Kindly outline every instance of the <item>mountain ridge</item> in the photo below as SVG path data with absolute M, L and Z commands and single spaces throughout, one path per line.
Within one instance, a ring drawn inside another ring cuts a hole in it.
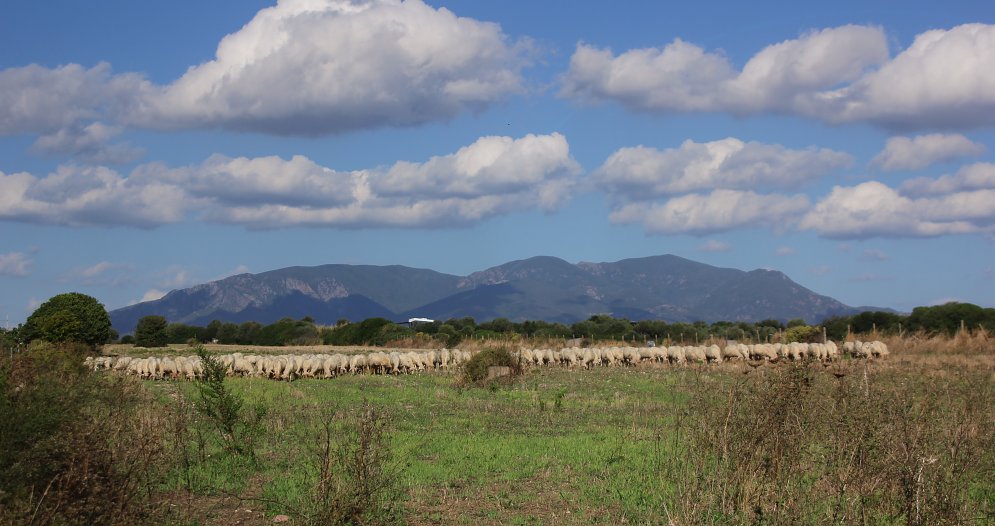
M 538 256 L 509 262 L 462 276 L 397 265 L 384 266 L 333 264 L 285 267 L 255 274 L 245 273 L 169 292 L 163 298 L 110 311 L 112 323 L 121 334 L 131 332 L 140 317 L 151 314 L 162 315 L 172 322 L 202 325 L 214 319 L 237 322 L 252 320 L 267 324 L 284 317 L 310 316 L 320 323 L 333 323 L 342 317 L 354 321 L 376 316 L 402 321 L 410 317 L 448 318 L 470 316 L 482 321 L 504 316 L 515 321 L 529 319 L 568 323 L 583 320 L 595 314 L 607 314 L 634 319 L 662 319 L 666 321 L 748 321 L 801 318 L 814 323 L 832 315 L 851 314 L 859 311 L 830 297 L 814 293 L 779 271 L 762 269 L 748 271 L 714 266 L 669 254 L 605 262 L 581 262 L 574 264 L 552 256 Z

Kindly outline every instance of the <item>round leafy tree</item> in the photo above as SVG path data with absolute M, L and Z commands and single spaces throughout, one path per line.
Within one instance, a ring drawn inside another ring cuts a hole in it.
M 167 343 L 167 321 L 163 316 L 153 315 L 149 315 L 143 317 L 138 320 L 134 337 L 136 346 L 143 347 L 165 347 Z
M 73 292 L 54 296 L 40 306 L 28 317 L 22 330 L 26 341 L 43 340 L 54 343 L 81 343 L 94 347 L 108 341 L 111 329 L 111 321 L 103 305 L 94 298 L 84 294 Z

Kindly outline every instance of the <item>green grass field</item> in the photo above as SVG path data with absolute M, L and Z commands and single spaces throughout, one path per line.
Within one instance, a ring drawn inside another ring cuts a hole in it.
M 278 503 L 299 501 L 307 483 L 293 474 L 315 453 L 321 422 L 335 415 L 348 419 L 366 402 L 382 409 L 388 420 L 391 459 L 389 467 L 407 493 L 406 510 L 409 524 L 428 524 L 613 524 L 638 517 L 655 506 L 654 475 L 661 448 L 670 448 L 660 430 L 687 401 L 672 385 L 679 374 L 665 368 L 603 369 L 581 372 L 557 368 L 531 370 L 510 386 L 468 389 L 456 387 L 453 374 L 435 373 L 401 376 L 349 376 L 328 380 L 301 380 L 289 383 L 250 378 L 229 380 L 233 389 L 251 403 L 266 406 L 265 430 L 257 447 L 262 461 L 259 469 L 222 458 L 198 467 L 202 490 L 225 480 L 227 492 L 261 491 L 269 514 L 287 513 Z M 159 383 L 148 386 L 164 395 L 179 393 L 192 399 L 196 394 L 191 383 Z M 262 488 L 246 487 L 251 480 Z
M 202 436 L 200 445 L 186 445 L 194 460 L 190 468 L 174 470 L 166 489 L 174 509 L 169 521 L 180 524 L 262 524 L 281 513 L 302 524 L 312 517 L 325 422 L 333 422 L 339 440 L 348 440 L 342 428 L 357 420 L 364 407 L 375 407 L 386 421 L 389 459 L 384 467 L 407 524 L 825 524 L 935 524 L 934 519 L 950 517 L 976 524 L 992 524 L 995 496 L 992 459 L 993 385 L 990 366 L 969 370 L 850 362 L 826 367 L 724 365 L 705 368 L 647 366 L 576 371 L 559 368 L 531 369 L 512 383 L 484 388 L 460 388 L 452 374 L 431 373 L 402 376 L 348 376 L 327 380 L 274 381 L 248 378 L 226 381 L 250 405 L 260 405 L 268 410 L 255 446 L 258 464 L 222 453 L 201 422 L 189 422 Z M 196 399 L 192 382 L 148 383 L 147 387 L 166 399 Z M 958 439 L 963 449 L 952 452 L 944 445 Z M 943 383 L 917 381 L 933 376 Z M 253 509 L 239 515 L 231 509 Z
M 588 371 L 554 366 L 528 369 L 514 379 L 470 388 L 457 371 L 434 371 L 400 376 L 358 375 L 288 381 L 218 376 L 211 381 L 144 381 L 112 371 L 89 372 L 74 351 L 39 347 L 0 364 L 0 466 L 0 524 L 68 524 L 264 525 L 283 515 L 294 525 L 344 524 L 483 525 L 527 524 L 890 525 L 995 525 L 995 352 L 986 334 L 974 338 L 889 340 L 892 354 L 885 359 L 680 366 L 646 363 L 633 367 L 597 367 Z

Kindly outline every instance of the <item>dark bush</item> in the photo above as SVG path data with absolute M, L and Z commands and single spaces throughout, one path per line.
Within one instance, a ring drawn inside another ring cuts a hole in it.
M 159 405 L 137 385 L 135 379 L 113 375 L 92 374 L 85 368 L 80 350 L 37 343 L 28 351 L 0 363 L 0 524 L 132 524 L 146 522 L 151 509 L 146 497 L 160 481 L 166 457 L 159 431 Z
M 467 383 L 476 384 L 482 384 L 487 380 L 489 367 L 496 366 L 502 366 L 511 368 L 512 377 L 516 376 L 521 373 L 521 365 L 519 360 L 505 347 L 494 347 L 484 349 L 475 355 L 464 364 L 464 379 Z

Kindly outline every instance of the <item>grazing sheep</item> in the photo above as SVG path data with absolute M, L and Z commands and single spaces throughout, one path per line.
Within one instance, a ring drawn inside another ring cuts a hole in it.
M 581 366 L 585 369 L 590 369 L 594 366 L 596 358 L 595 357 L 595 353 L 589 348 L 582 350 L 581 357 Z
M 712 363 L 720 362 L 722 359 L 722 355 L 720 350 L 718 346 L 713 344 L 709 346 L 702 346 L 703 351 L 707 362 Z
M 450 366 L 452 357 L 450 352 L 447 348 L 443 348 L 440 352 L 440 367 L 445 369 Z
M 685 358 L 687 362 L 706 363 L 707 359 L 705 352 L 703 348 L 698 346 L 685 346 L 684 349 Z
M 756 360 L 777 361 L 779 357 L 778 351 L 779 347 L 776 347 L 775 344 L 758 344 L 752 346 L 749 355 L 751 359 Z
M 828 361 L 832 361 L 836 360 L 839 356 L 839 351 L 836 345 L 833 341 L 829 340 L 826 344 L 827 358 Z
M 366 357 L 367 361 L 367 367 L 375 374 L 386 374 L 390 368 L 390 359 L 385 353 L 379 352 L 369 353 Z
M 358 374 L 363 373 L 367 365 L 367 359 L 366 355 L 362 354 L 355 354 L 350 359 L 350 363 L 349 368 L 350 372 L 354 374 Z
M 735 361 L 742 360 L 746 358 L 741 351 L 738 344 L 730 343 L 722 350 L 721 355 L 721 359 L 724 361 Z
M 686 362 L 686 358 L 684 348 L 680 346 L 669 346 L 667 349 L 667 359 L 669 363 L 674 365 L 679 364 L 683 364 Z
M 876 358 L 880 358 L 889 354 L 890 354 L 886 344 L 880 341 L 875 341 L 873 342 L 869 342 L 870 346 L 870 350 L 869 351 L 872 356 Z

